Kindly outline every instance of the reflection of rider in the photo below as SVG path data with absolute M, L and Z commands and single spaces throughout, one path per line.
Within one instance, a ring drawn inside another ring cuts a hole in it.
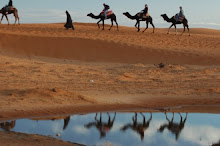
M 147 13 L 148 15 L 148 6 L 149 5 L 145 4 L 145 8 L 141 11 L 141 16 L 142 18 L 144 14 L 145 17 Z
M 180 12 L 176 14 L 176 21 L 178 21 L 180 17 L 185 17 L 184 12 L 182 8 L 182 6 L 178 7 L 180 8 Z
M 104 2 L 103 6 L 104 6 L 103 12 L 104 12 L 105 19 L 107 19 L 107 13 L 109 8 L 110 8 L 108 4 L 107 6 Z

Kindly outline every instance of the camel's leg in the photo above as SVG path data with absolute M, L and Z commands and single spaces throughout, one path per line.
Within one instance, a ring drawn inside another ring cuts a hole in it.
M 188 30 L 189 35 L 190 37 L 190 32 L 188 24 L 186 26 Z
M 5 16 L 7 20 L 9 26 L 9 21 L 7 15 L 5 15 Z
M 20 20 L 18 19 L 20 19 L 17 13 L 16 14 L 16 15 L 18 22 L 19 26 L 20 24 Z
M 167 35 L 168 34 L 169 34 L 171 27 L 175 24 L 173 24 L 169 27 Z
M 15 18 L 15 21 L 14 26 L 16 24 L 17 20 L 16 16 Z
M 154 22 L 150 22 L 151 26 L 152 24 L 153 30 L 153 34 L 155 31 L 155 27 L 153 23 Z
M 142 32 L 145 32 L 148 28 L 148 23 L 150 22 L 146 21 L 146 27 L 144 31 Z
M 183 119 L 181 114 L 179 113 L 178 113 L 180 117 L 181 120 L 180 120 L 182 123 L 182 119 Z
M 97 121 L 97 117 L 98 113 L 97 112 L 94 119 Z
M 14 25 L 15 25 L 17 21 L 17 17 L 15 13 L 14 12 L 15 21 Z
M 182 33 L 182 36 L 184 34 L 185 30 L 185 25 L 183 25 L 184 29 Z
M 173 111 L 173 116 L 171 121 L 173 122 L 174 118 L 174 113 Z
M 19 21 L 19 17 L 17 13 L 14 13 L 15 21 L 15 25 L 18 20 L 18 24 L 20 24 Z
M 111 20 L 111 25 L 109 29 L 110 31 L 113 26 L 113 20 Z
M 18 17 L 17 16 L 18 20 L 18 24 L 20 25 L 20 18 Z
M 138 20 L 135 25 L 135 26 L 138 30 L 137 24 L 138 26 Z
M 104 30 L 104 20 L 102 20 L 103 25 L 103 29 L 101 30 Z
M 101 19 L 97 22 L 98 28 L 99 29 L 100 29 L 100 25 L 99 24 L 102 20 Z
M 140 30 L 140 21 L 138 21 L 138 33 Z
M 118 30 L 119 32 L 117 20 L 114 20 L 116 24 L 117 28 L 117 32 Z
M 175 35 L 177 35 L 177 31 L 176 24 L 174 24 L 175 30 Z
M 187 112 L 184 120 L 184 124 L 186 121 L 187 117 L 188 113 Z
M 3 14 L 0 22 L 0 25 L 3 19 L 4 15 Z
M 166 118 L 169 123 L 170 121 L 166 113 L 165 114 Z

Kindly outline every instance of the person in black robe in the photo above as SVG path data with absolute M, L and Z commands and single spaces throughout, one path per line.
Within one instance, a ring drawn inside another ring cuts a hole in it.
M 75 29 L 72 23 L 72 20 L 70 15 L 68 11 L 66 11 L 67 19 L 67 21 L 65 25 L 63 26 L 67 29 L 72 28 L 74 30 Z
M 8 6 L 11 6 L 9 7 L 13 6 L 13 4 L 12 0 L 9 0 Z

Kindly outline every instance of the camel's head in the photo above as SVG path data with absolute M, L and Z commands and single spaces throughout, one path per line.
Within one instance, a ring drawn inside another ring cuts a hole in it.
M 164 19 L 169 17 L 165 14 L 161 14 L 161 17 L 165 18 Z
M 90 14 L 87 14 L 87 16 L 92 16 L 92 13 L 88 13 Z
M 128 12 L 124 12 L 123 15 L 127 16 L 129 13 Z

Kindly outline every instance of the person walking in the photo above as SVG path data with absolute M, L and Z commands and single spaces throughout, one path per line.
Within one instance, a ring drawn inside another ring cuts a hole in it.
M 67 19 L 66 24 L 63 26 L 67 29 L 72 28 L 74 31 L 75 29 L 72 23 L 72 19 L 68 11 L 66 11 Z

